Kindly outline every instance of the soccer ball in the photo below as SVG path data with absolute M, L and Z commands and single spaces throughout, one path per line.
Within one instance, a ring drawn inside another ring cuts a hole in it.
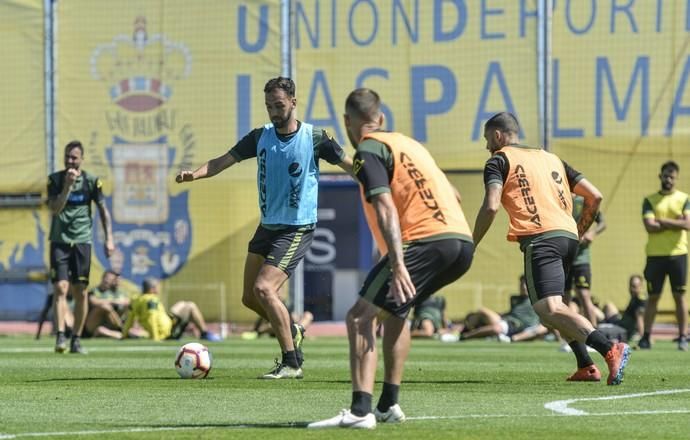
M 175 368 L 180 377 L 184 379 L 199 379 L 207 377 L 211 369 L 211 356 L 207 347 L 200 343 L 192 342 L 184 345 L 180 348 L 175 358 Z

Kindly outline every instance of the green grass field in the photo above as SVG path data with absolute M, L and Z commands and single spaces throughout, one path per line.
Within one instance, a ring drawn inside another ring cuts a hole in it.
M 574 356 L 557 351 L 557 344 L 542 342 L 506 345 L 490 341 L 448 344 L 435 341 L 414 341 L 401 391 L 400 404 L 410 420 L 402 425 L 379 425 L 374 431 L 356 432 L 349 430 L 306 430 L 305 423 L 335 415 L 340 409 L 349 407 L 351 393 L 347 355 L 347 341 L 343 338 L 308 339 L 305 343 L 305 379 L 298 381 L 263 381 L 255 378 L 271 367 L 278 348 L 274 339 L 248 341 L 232 338 L 222 343 L 208 344 L 214 358 L 213 370 L 206 380 L 180 380 L 173 367 L 173 358 L 180 343 L 154 343 L 147 341 L 84 340 L 89 356 L 53 354 L 51 337 L 36 341 L 23 337 L 0 337 L 0 438 L 97 438 L 102 439 L 215 438 L 382 438 L 393 435 L 397 438 L 528 439 L 690 439 L 690 354 L 677 351 L 671 342 L 658 341 L 652 351 L 634 351 L 622 385 L 613 388 L 601 383 L 568 383 L 563 379 L 574 370 Z M 596 363 L 605 371 L 602 358 L 594 353 Z

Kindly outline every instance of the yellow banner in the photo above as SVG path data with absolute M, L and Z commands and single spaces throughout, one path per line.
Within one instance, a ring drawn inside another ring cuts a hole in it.
M 0 1 L 0 15 L 2 23 L 0 27 L 0 57 L 4 62 L 3 78 L 0 82 L 0 96 L 2 100 L 0 107 L 0 175 L 0 192 L 14 193 L 43 192 L 46 181 L 45 109 L 44 98 L 43 2 L 39 0 Z M 40 209 L 0 209 L 0 272 L 45 272 L 46 236 L 46 219 L 41 219 Z
M 481 168 L 488 157 L 483 138 L 483 123 L 496 112 L 510 110 L 522 121 L 525 141 L 538 143 L 538 119 L 536 39 L 536 1 L 510 2 L 485 2 L 457 0 L 416 1 L 412 0 L 327 2 L 309 0 L 295 3 L 293 40 L 302 117 L 307 121 L 331 130 L 340 142 L 348 144 L 342 117 L 346 95 L 355 87 L 369 87 L 379 92 L 384 103 L 388 129 L 408 134 L 425 144 L 443 168 Z
M 690 193 L 690 4 L 684 1 L 644 2 L 592 2 L 558 1 L 554 10 L 553 29 L 553 76 L 550 118 L 553 151 L 579 170 L 602 191 L 604 198 L 602 209 L 608 228 L 592 246 L 593 295 L 609 300 L 614 299 L 619 308 L 626 305 L 628 277 L 633 273 L 642 273 L 645 266 L 644 248 L 647 238 L 641 216 L 643 197 L 660 190 L 658 176 L 662 162 L 672 159 L 680 164 L 679 189 Z M 661 309 L 674 309 L 671 294 L 662 296 Z
M 194 169 L 211 158 L 222 155 L 250 130 L 264 122 L 263 86 L 267 79 L 280 75 L 279 1 L 205 1 L 202 5 L 184 0 L 100 2 L 74 0 L 58 3 L 58 116 L 57 128 L 60 147 L 73 139 L 82 139 L 86 149 L 84 168 L 103 179 L 107 202 L 112 214 L 115 243 L 119 253 L 108 263 L 99 244 L 93 247 L 99 263 L 121 270 L 125 278 L 138 284 L 147 276 L 166 278 L 177 273 L 193 287 L 206 282 L 223 283 L 241 291 L 242 263 L 235 265 L 228 252 L 245 253 L 249 235 L 242 228 L 251 223 L 255 228 L 258 211 L 255 195 L 255 165 L 250 160 L 210 180 L 187 185 L 175 184 L 174 177 L 180 169 Z M 226 242 L 241 230 L 243 246 L 231 250 Z M 178 294 L 187 297 L 198 289 L 191 288 Z M 195 259 L 193 270 L 179 272 Z
M 42 190 L 45 185 L 46 161 L 44 83 L 43 17 L 42 0 L 15 0 L 0 2 L 0 15 L 2 22 L 0 29 L 0 57 L 4 62 L 5 67 L 0 85 L 0 94 L 2 101 L 0 108 L 0 166 L 3 170 L 0 176 L 0 192 L 12 192 L 19 193 Z

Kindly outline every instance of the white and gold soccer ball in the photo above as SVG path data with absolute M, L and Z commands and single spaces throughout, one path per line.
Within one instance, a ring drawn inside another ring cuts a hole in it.
M 180 377 L 184 379 L 201 379 L 207 377 L 211 369 L 212 359 L 208 348 L 203 344 L 192 342 L 184 345 L 180 348 L 175 358 L 175 368 Z

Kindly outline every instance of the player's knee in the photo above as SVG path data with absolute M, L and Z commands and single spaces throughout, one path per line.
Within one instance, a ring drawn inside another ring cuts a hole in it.
M 254 294 L 252 291 L 249 295 L 245 292 L 242 297 L 242 304 L 246 307 L 251 308 L 253 304 L 254 305 L 256 300 L 255 299 Z
M 194 302 L 190 301 L 182 301 L 182 306 L 184 310 L 198 310 L 198 306 Z
M 59 296 L 66 296 L 69 290 L 69 282 L 66 280 L 61 280 L 54 283 L 54 292 Z
M 555 316 L 559 312 L 563 312 L 568 310 L 568 307 L 564 303 L 548 299 L 550 298 L 545 298 L 535 303 L 533 307 L 538 316 L 543 320 L 549 320 Z
M 373 328 L 374 321 L 376 318 L 376 314 L 367 313 L 363 310 L 355 306 L 348 311 L 346 318 L 347 325 L 351 328 L 360 330 L 368 328 Z
M 268 301 L 272 296 L 277 296 L 277 292 L 273 289 L 271 287 L 268 283 L 256 283 L 253 288 L 253 292 L 256 298 L 257 298 L 262 302 Z

